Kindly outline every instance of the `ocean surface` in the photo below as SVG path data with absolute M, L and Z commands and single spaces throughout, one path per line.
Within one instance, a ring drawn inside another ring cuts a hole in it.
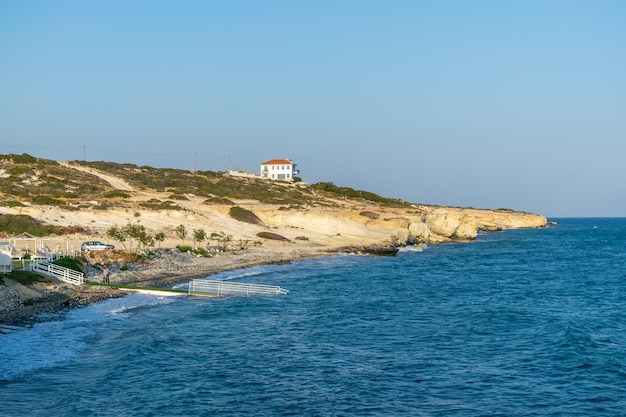
M 423 251 L 405 250 L 396 257 L 339 256 L 221 273 L 216 278 L 280 286 L 290 291 L 288 295 L 236 297 L 212 299 L 190 297 L 164 298 L 136 294 L 49 317 L 53 320 L 0 335 L 0 416 L 527 416 L 626 416 L 626 219 L 553 219 L 559 225 L 541 229 L 513 230 L 483 234 L 474 242 L 427 246 Z

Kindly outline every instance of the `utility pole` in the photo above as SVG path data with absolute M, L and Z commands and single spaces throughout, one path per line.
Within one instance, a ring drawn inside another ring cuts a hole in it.
M 84 145 L 84 162 L 86 162 L 86 145 Z

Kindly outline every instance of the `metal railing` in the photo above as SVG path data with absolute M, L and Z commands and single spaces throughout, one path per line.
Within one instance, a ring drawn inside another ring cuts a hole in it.
M 268 295 L 287 294 L 288 290 L 282 288 L 277 286 L 273 286 L 258 284 L 239 283 L 227 282 L 216 280 L 192 280 L 189 284 L 188 295 L 214 295 L 218 296 L 233 295 Z
M 84 274 L 80 272 L 51 263 L 47 262 L 34 262 L 29 266 L 32 271 L 36 271 L 48 275 L 52 276 L 58 279 L 71 284 L 76 285 L 81 285 L 84 280 Z

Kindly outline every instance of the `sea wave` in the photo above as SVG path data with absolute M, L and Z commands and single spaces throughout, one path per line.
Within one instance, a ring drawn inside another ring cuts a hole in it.
M 0 347 L 0 380 L 9 381 L 21 377 L 34 370 L 55 366 L 69 361 L 88 347 L 88 339 L 97 332 L 98 327 L 107 321 L 126 318 L 138 309 L 165 304 L 174 301 L 170 298 L 149 296 L 142 294 L 130 294 L 124 297 L 108 300 L 80 309 L 71 310 L 66 313 L 48 317 L 48 321 L 38 323 L 29 328 L 25 327 L 21 328 L 16 327 L 10 332 L 2 336 Z

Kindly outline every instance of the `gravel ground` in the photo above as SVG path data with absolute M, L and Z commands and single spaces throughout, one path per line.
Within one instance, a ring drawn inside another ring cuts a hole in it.
M 211 258 L 199 257 L 189 253 L 181 253 L 175 250 L 167 251 L 159 251 L 150 259 L 139 262 L 108 262 L 110 273 L 110 283 L 157 287 L 169 287 L 174 284 L 224 271 L 245 268 L 265 264 L 274 264 L 322 256 L 329 256 L 334 254 L 323 249 L 286 246 L 283 247 L 251 248 L 241 251 L 220 253 Z M 81 307 L 110 298 L 121 297 L 129 293 L 114 288 L 86 285 L 74 286 L 52 279 L 50 283 L 37 283 L 25 286 L 4 278 L 4 285 L 0 285 L 0 325 L 29 325 L 46 319 L 44 313 L 55 313 L 66 309 Z M 95 262 L 85 271 L 85 281 L 103 282 L 103 272 Z

